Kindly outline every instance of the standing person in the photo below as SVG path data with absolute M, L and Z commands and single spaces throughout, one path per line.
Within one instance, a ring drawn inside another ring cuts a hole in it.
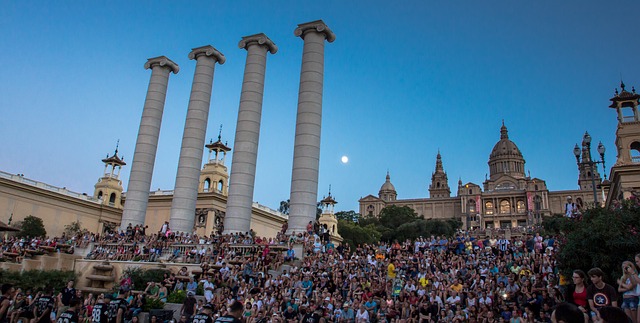
M 584 314 L 588 314 L 588 310 L 587 285 L 587 278 L 585 273 L 581 270 L 574 270 L 572 274 L 572 278 L 573 284 L 569 285 L 566 292 L 565 297 L 566 302 L 576 305 Z
M 187 298 L 184 300 L 180 313 L 185 316 L 187 321 L 191 321 L 191 317 L 196 313 L 197 301 L 193 292 L 189 291 L 187 294 Z
M 637 267 L 637 272 L 640 272 L 640 257 L 640 253 L 639 253 L 635 255 L 635 263 Z M 634 279 L 637 285 L 637 288 L 640 289 L 639 285 L 640 287 L 640 273 L 634 278 Z M 637 311 L 637 313 L 636 322 L 640 322 L 640 311 Z M 640 300 L 638 304 L 640 307 Z
M 57 323 L 76 323 L 80 322 L 78 313 L 82 306 L 82 299 L 72 298 L 69 303 L 68 309 L 62 313 L 58 316 Z
M 110 302 L 109 306 L 110 318 L 109 323 L 120 323 L 124 322 L 124 315 L 127 310 L 127 303 L 126 299 L 128 295 L 129 291 L 125 288 L 121 288 L 119 292 L 118 297 Z
M 238 301 L 235 301 L 230 305 L 228 314 L 220 317 L 216 319 L 215 323 L 243 323 L 240 319 L 242 316 L 243 307 L 242 303 Z
M 1 290 L 2 295 L 0 295 L 0 322 L 7 322 L 7 319 L 9 310 L 15 289 L 12 284 L 7 283 L 2 285 Z
M 50 295 L 52 290 L 50 287 L 46 287 L 44 292 L 36 294 L 36 302 L 33 310 L 34 312 L 34 319 L 31 320 L 31 323 L 51 323 L 51 314 L 56 304 L 55 298 Z
M 100 295 L 97 300 L 97 303 L 93 307 L 91 315 L 92 315 L 91 322 L 94 323 L 109 323 L 109 303 L 112 297 L 111 295 L 103 296 L 105 295 Z
M 210 304 L 205 304 L 202 308 L 202 309 L 199 313 L 195 314 L 190 322 L 195 323 L 212 323 L 213 321 L 211 317 L 212 309 L 212 305 Z M 187 317 L 187 322 L 189 322 L 189 320 Z M 231 322 L 233 321 L 229 321 L 227 322 Z M 196 298 L 191 297 L 194 299 Z
M 73 280 L 69 280 L 65 288 L 63 288 L 57 298 L 58 303 L 60 307 L 58 311 L 60 313 L 65 312 L 68 308 L 70 306 L 70 302 L 76 295 L 76 290 L 74 287 L 74 280 L 72 279 Z
M 618 292 L 622 292 L 623 294 L 622 308 L 627 316 L 632 319 L 633 323 L 636 323 L 637 317 L 637 308 L 638 306 L 640 286 L 636 282 L 638 274 L 633 263 L 630 261 L 624 261 L 622 264 L 622 270 L 623 274 L 621 278 L 617 280 L 618 286 Z
M 601 269 L 596 267 L 589 270 L 587 274 L 593 284 L 587 287 L 587 296 L 588 302 L 592 311 L 592 318 L 595 317 L 595 311 L 602 307 L 609 306 L 617 307 L 617 293 L 615 288 L 603 281 L 604 273 Z

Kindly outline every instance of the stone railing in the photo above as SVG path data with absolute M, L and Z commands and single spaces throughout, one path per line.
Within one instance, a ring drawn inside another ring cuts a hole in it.
M 61 188 L 48 184 L 29 179 L 25 177 L 21 174 L 11 174 L 6 172 L 0 171 L 0 178 L 4 178 L 20 183 L 40 188 L 57 193 L 91 202 L 96 203 L 100 203 L 100 201 L 92 196 L 90 196 L 85 193 L 79 193 L 66 189 L 65 187 Z

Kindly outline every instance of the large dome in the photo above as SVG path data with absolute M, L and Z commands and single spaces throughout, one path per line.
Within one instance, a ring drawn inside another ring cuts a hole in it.
M 490 155 L 490 161 L 495 158 L 504 156 L 509 158 L 518 157 L 522 158 L 523 157 L 521 152 L 515 143 L 509 139 L 508 135 L 508 131 L 504 123 L 501 128 L 501 135 L 500 140 L 495 145 Z
M 508 138 L 508 131 L 503 122 L 503 124 L 500 130 L 500 140 L 495 145 L 490 155 L 489 162 L 491 178 L 493 181 L 503 174 L 507 174 L 516 178 L 523 178 L 525 173 L 524 168 L 525 161 L 521 152 L 515 143 Z

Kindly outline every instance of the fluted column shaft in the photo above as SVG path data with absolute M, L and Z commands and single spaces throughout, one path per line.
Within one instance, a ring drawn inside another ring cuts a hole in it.
M 261 119 L 267 52 L 276 53 L 278 48 L 264 33 L 245 37 L 239 42 L 239 47 L 247 50 L 247 55 L 239 108 L 230 178 L 226 213 L 224 223 L 225 233 L 248 232 L 250 229 L 255 178 Z
M 179 66 L 165 56 L 149 59 L 145 65 L 145 69 L 151 69 L 152 73 L 145 101 L 132 164 L 121 223 L 121 227 L 125 227 L 130 223 L 134 225 L 144 224 L 157 148 L 169 77 L 170 72 L 179 73 Z
M 188 58 L 197 60 L 183 135 L 170 216 L 170 225 L 172 231 L 191 233 L 194 226 L 200 171 L 202 160 L 213 82 L 215 63 L 224 64 L 226 58 L 212 46 L 203 46 L 192 50 Z
M 291 186 L 289 224 L 288 229 L 289 233 L 294 232 L 298 233 L 304 231 L 309 221 L 314 221 L 316 216 L 320 149 L 324 63 L 324 40 L 331 42 L 336 39 L 334 34 L 321 20 L 299 25 L 294 34 L 303 38 L 304 42 L 297 113 Z

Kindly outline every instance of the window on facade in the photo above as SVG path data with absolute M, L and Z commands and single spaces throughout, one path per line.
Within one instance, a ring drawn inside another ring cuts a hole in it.
M 472 189 L 469 189 L 469 195 L 473 194 L 472 193 Z
M 110 203 L 115 203 L 116 199 L 116 195 L 117 194 L 113 193 L 110 195 L 109 202 Z
M 510 204 L 508 200 L 502 200 L 500 203 L 500 212 L 501 214 L 505 214 L 510 213 Z
M 526 209 L 525 204 L 523 200 L 518 200 L 516 206 L 517 209 L 517 213 L 525 213 Z
M 542 198 L 539 196 L 535 196 L 534 199 L 534 206 L 535 210 L 541 210 L 541 208 Z
M 103 195 L 103 192 L 101 191 L 99 191 L 98 195 L 98 199 L 102 199 Z
M 476 202 L 473 200 L 469 200 L 468 203 L 468 212 L 471 213 L 475 213 L 476 211 Z
M 204 182 L 204 186 L 203 188 L 205 192 L 211 191 L 210 190 L 211 184 L 211 180 L 208 178 L 206 178 Z
M 218 183 L 218 188 L 217 188 L 219 192 L 222 192 L 224 183 L 221 179 Z
M 494 212 L 494 207 L 492 202 L 491 201 L 487 201 L 485 204 L 485 214 L 492 215 Z

